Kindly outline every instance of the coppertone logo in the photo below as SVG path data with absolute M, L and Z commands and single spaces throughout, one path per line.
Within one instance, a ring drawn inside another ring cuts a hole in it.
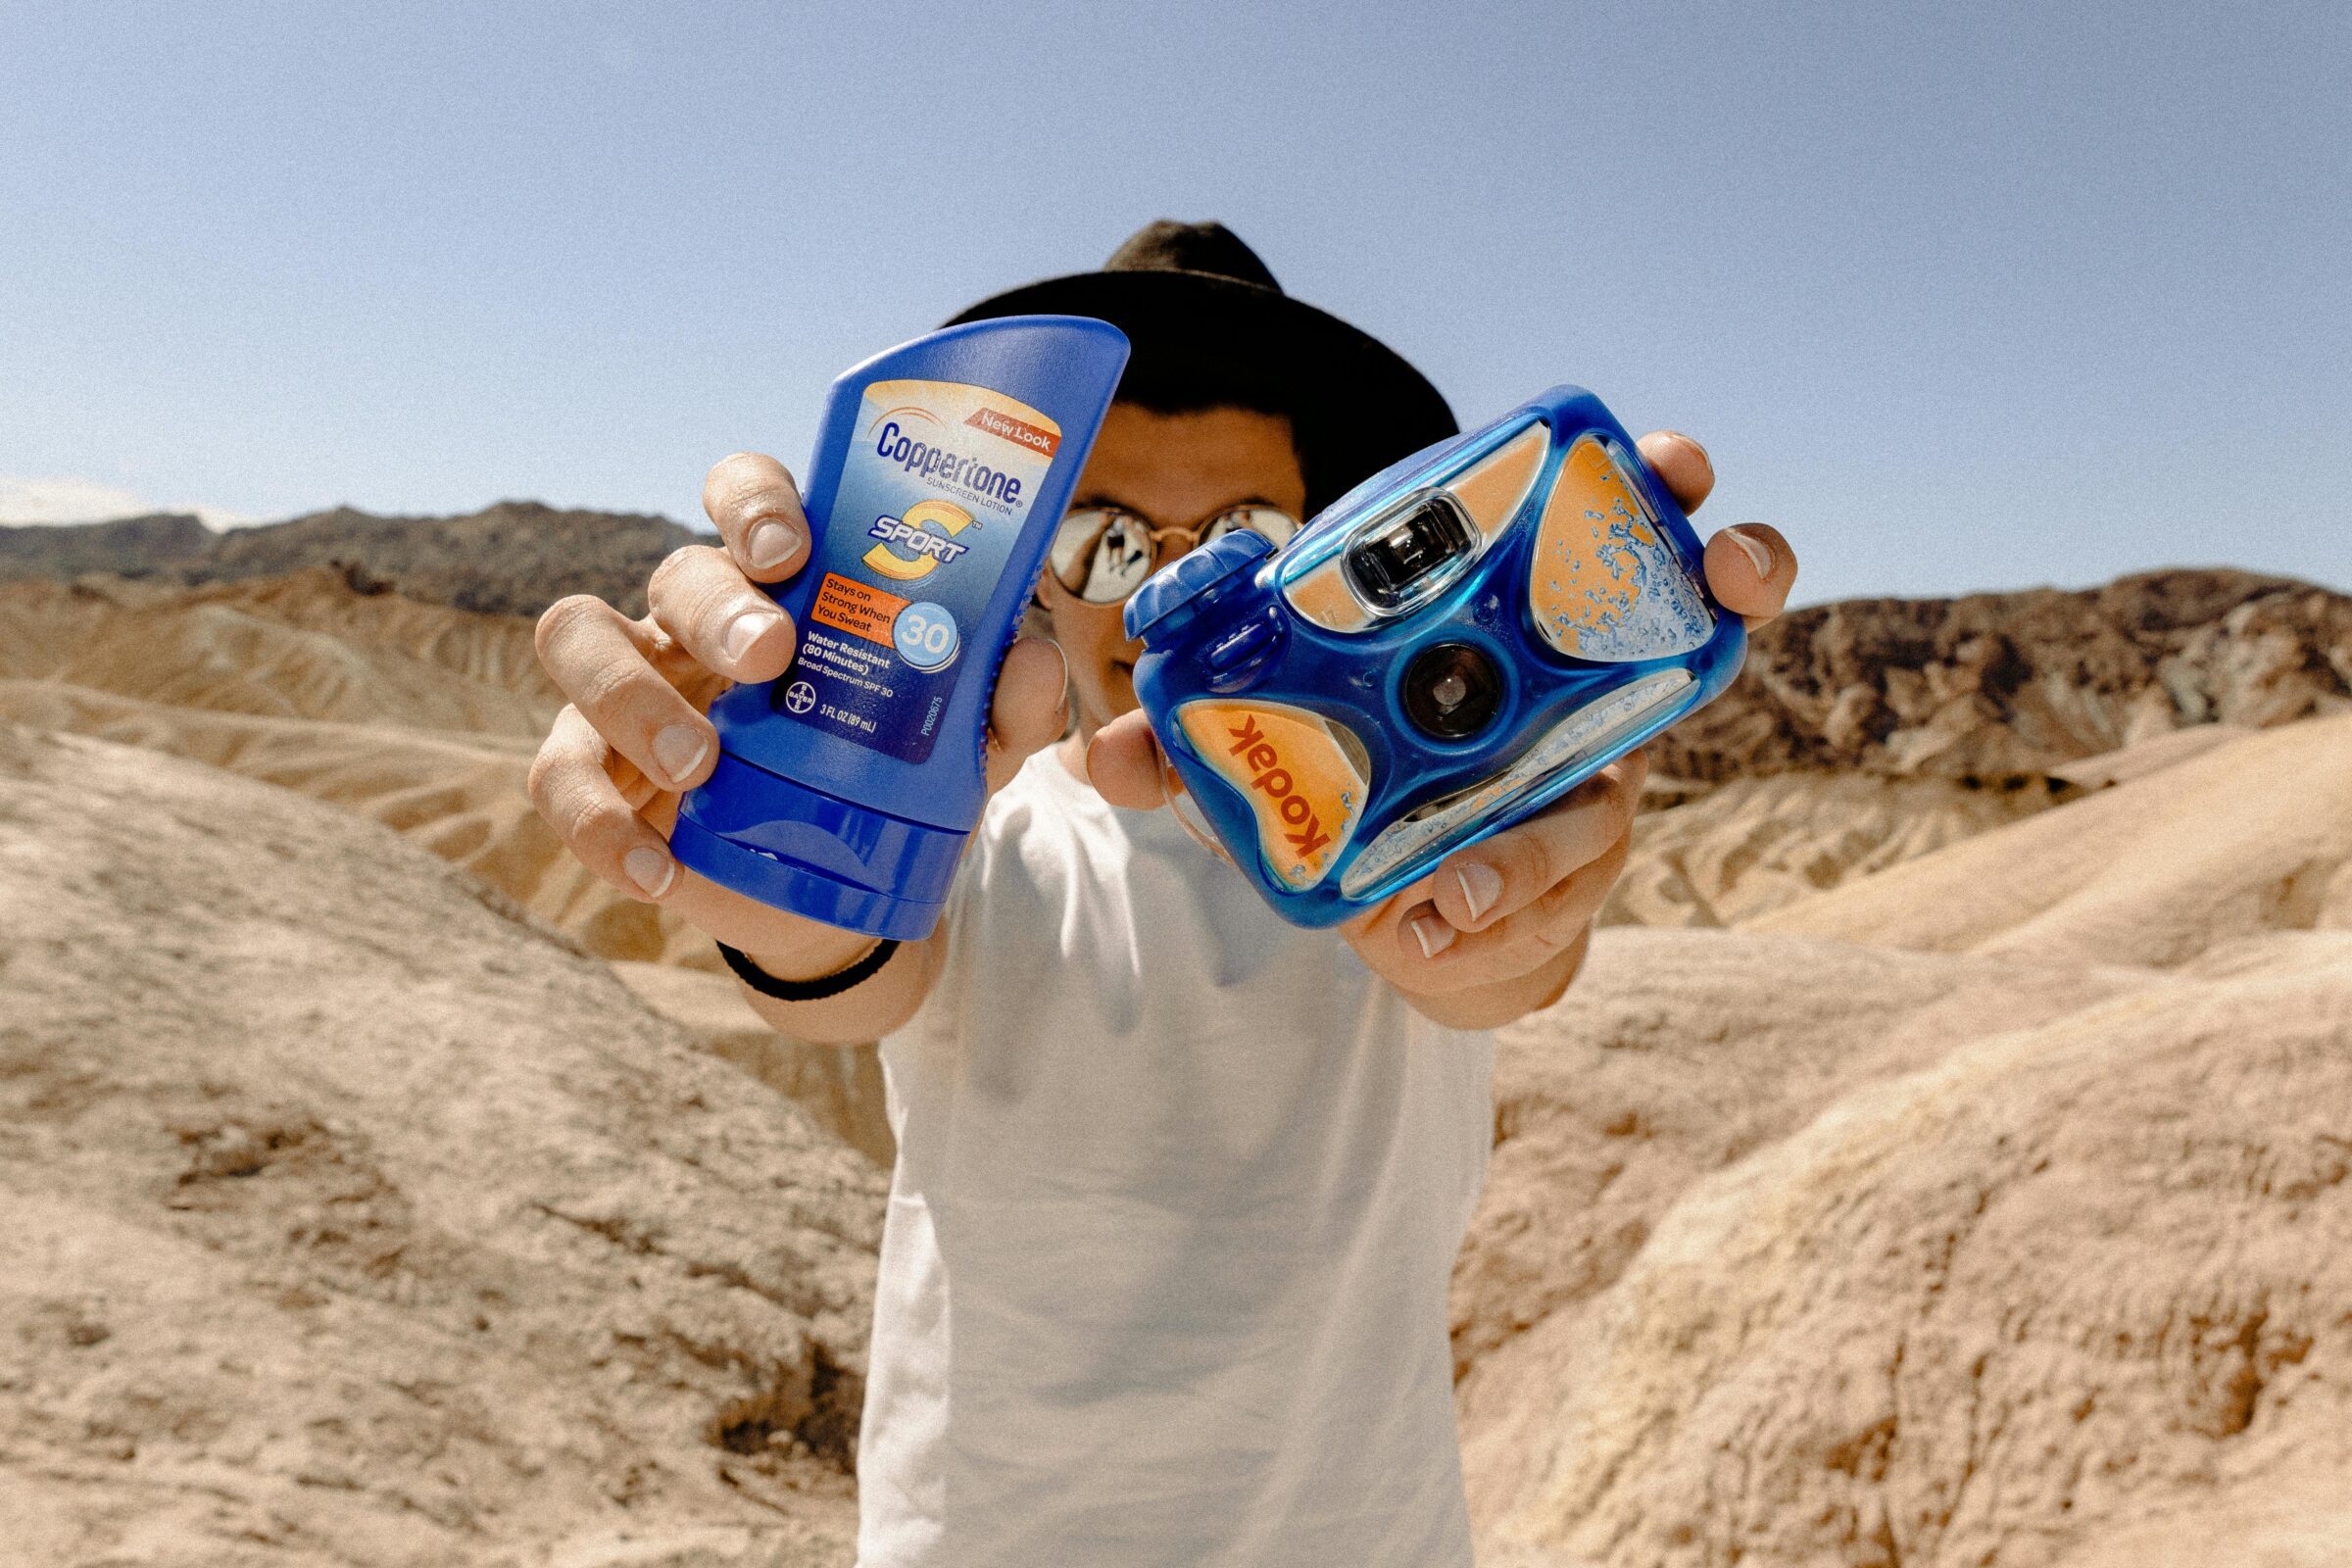
M 914 437 L 892 418 L 881 425 L 873 451 L 877 457 L 897 464 L 905 472 L 930 481 L 952 484 L 1017 508 L 1022 503 L 1023 479 L 977 459 Z

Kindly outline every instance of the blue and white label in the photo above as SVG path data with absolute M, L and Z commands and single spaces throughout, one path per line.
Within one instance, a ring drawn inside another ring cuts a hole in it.
M 980 627 L 1059 447 L 1060 430 L 1047 415 L 1000 393 L 968 384 L 909 379 L 872 382 L 863 391 L 857 430 L 808 566 L 817 583 L 800 619 L 796 658 L 772 699 L 779 715 L 907 762 L 926 761 L 965 670 L 960 662 L 965 637 Z

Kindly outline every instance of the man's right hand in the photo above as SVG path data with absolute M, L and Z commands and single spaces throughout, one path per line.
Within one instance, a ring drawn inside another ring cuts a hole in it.
M 712 466 L 702 501 L 725 547 L 687 546 L 665 559 L 651 576 L 648 615 L 634 621 L 594 596 L 573 596 L 554 604 L 539 620 L 536 643 L 542 664 L 570 702 L 558 715 L 529 771 L 530 799 L 568 848 L 592 872 L 633 898 L 658 903 L 783 979 L 808 978 L 839 970 L 872 946 L 874 940 L 774 909 L 703 878 L 675 861 L 666 846 L 682 792 L 708 779 L 715 764 L 718 741 L 705 710 L 730 684 L 773 680 L 790 666 L 797 633 L 790 619 L 760 586 L 789 580 L 808 557 L 808 527 L 793 477 L 770 457 L 740 453 Z M 1065 670 L 1058 648 L 1025 639 L 1008 651 L 995 691 L 986 757 L 991 793 L 1065 728 Z

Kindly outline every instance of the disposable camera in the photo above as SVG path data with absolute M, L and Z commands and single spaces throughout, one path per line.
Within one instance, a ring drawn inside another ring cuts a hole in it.
M 1237 529 L 1156 572 L 1127 603 L 1124 626 L 1143 646 L 1134 685 L 1183 789 L 1170 791 L 1180 816 L 1248 874 L 1282 918 L 1304 927 L 1337 924 L 1428 874 L 1446 857 L 1522 820 L 1720 693 L 1735 677 L 1746 651 L 1741 619 L 1719 609 L 1704 586 L 1699 540 L 1615 418 L 1590 391 L 1560 385 L 1478 431 L 1433 446 L 1378 473 L 1320 514 L 1278 551 L 1258 532 Z

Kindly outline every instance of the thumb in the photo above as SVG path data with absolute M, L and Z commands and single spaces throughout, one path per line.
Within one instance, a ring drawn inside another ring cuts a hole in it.
M 1135 809 L 1154 809 L 1167 802 L 1163 759 L 1146 713 L 1139 710 L 1117 716 L 1096 733 L 1086 755 L 1088 774 L 1097 791 L 1112 806 Z
M 1067 667 L 1058 646 L 1041 639 L 1023 638 L 1014 642 L 1002 662 L 992 702 L 985 757 L 987 786 L 991 796 L 1008 782 L 1032 754 L 1060 738 L 1067 726 Z

